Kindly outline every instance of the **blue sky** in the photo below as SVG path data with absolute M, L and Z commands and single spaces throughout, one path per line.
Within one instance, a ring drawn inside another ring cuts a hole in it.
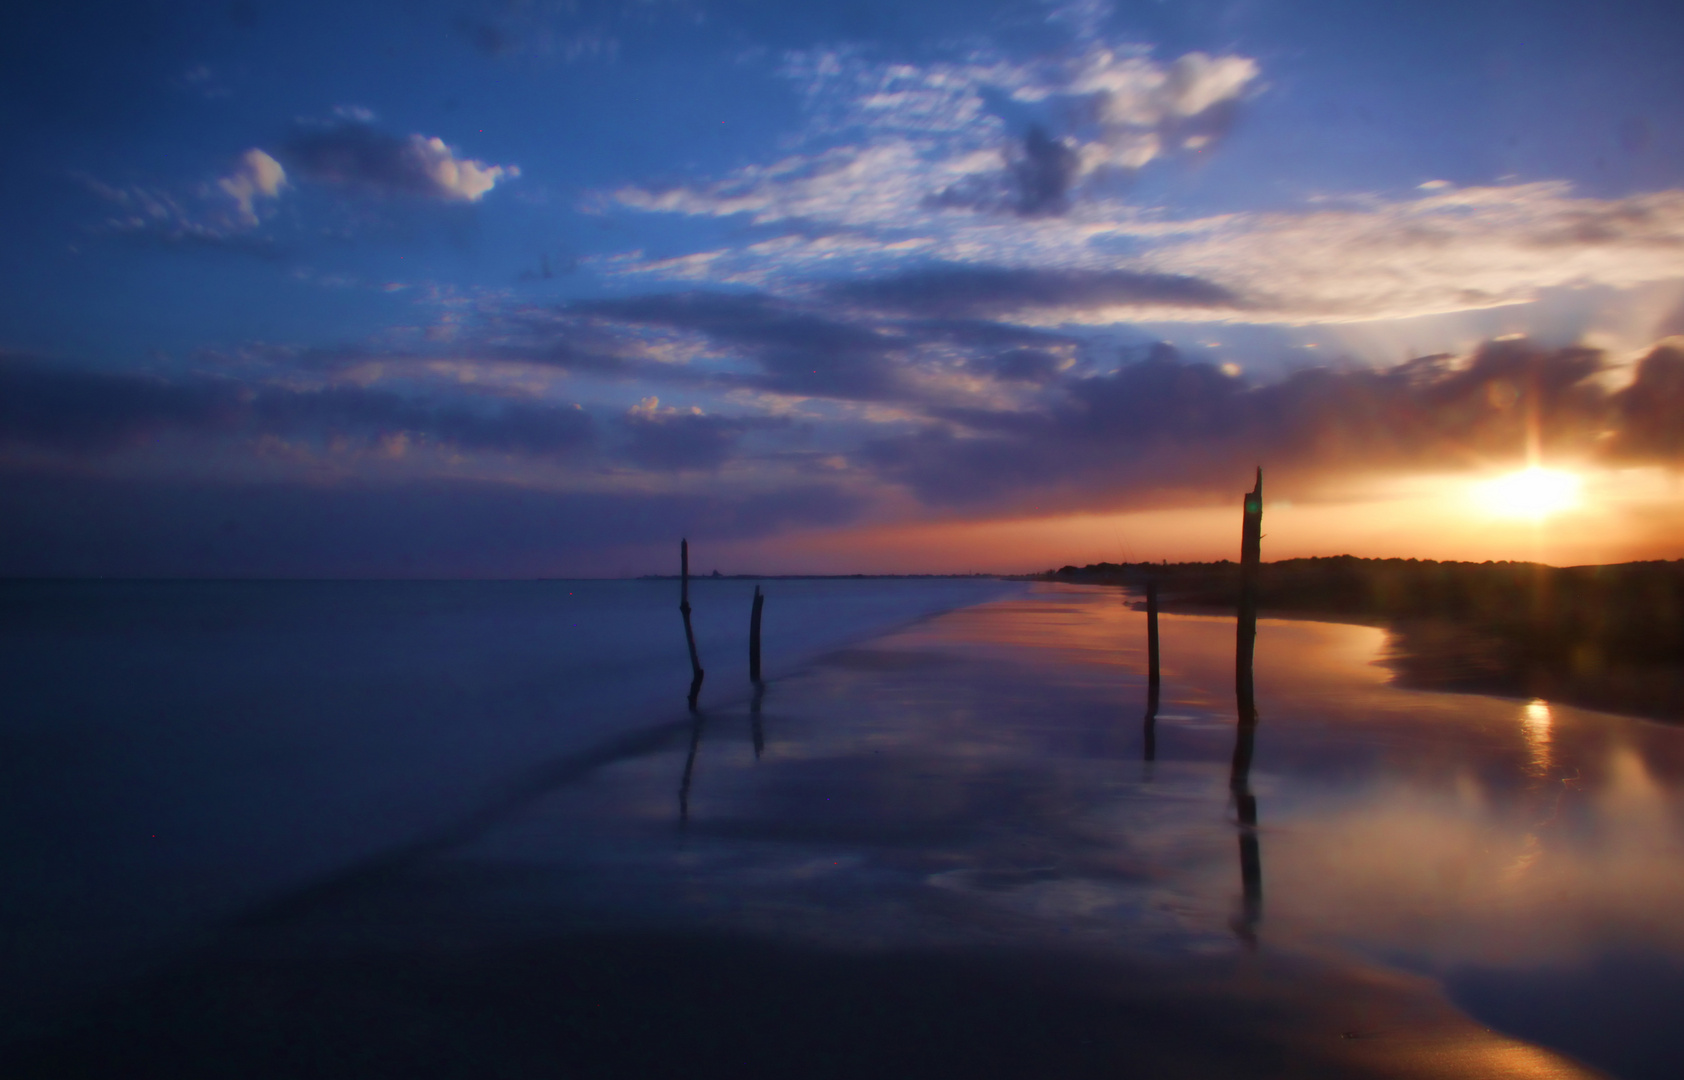
M 1674 496 L 1630 494 L 1637 473 L 1676 471 L 1684 306 L 1684 73 L 1673 56 L 1684 20 L 1670 4 L 986 3 L 428 2 L 327 4 L 54 4 L 25 13 L 0 47 L 0 115 L 11 148 L 0 200 L 0 488 L 12 510 L 0 532 L 0 573 L 597 574 L 660 569 L 670 539 L 685 532 L 749 569 L 1012 569 L 1059 549 L 1061 520 L 1210 506 L 1264 462 L 1284 503 L 1342 505 L 1376 482 L 1513 468 L 1530 453 L 1623 483 L 1617 547 L 1564 546 L 1600 557 L 1675 555 Z M 961 557 L 916 530 L 1043 520 L 1036 542 Z M 1420 535 L 1404 527 L 1363 532 L 1358 554 L 1407 554 Z

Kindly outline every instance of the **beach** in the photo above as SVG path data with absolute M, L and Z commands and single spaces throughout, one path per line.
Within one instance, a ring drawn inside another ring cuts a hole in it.
M 1154 714 L 1147 709 L 1144 618 L 1117 589 L 1044 583 L 916 619 L 785 665 L 757 693 L 731 659 L 712 663 L 700 711 L 686 711 L 682 674 L 639 723 L 537 762 L 493 801 L 228 910 L 186 942 L 55 1025 L 0 1050 L 5 1076 L 1437 1076 L 1668 1077 L 1684 1046 L 1660 1012 L 1683 988 L 1684 729 L 1542 702 L 1394 686 L 1380 629 L 1300 620 L 1261 620 L 1256 659 L 1258 718 L 1249 768 L 1237 769 L 1231 617 L 1163 615 L 1163 693 Z

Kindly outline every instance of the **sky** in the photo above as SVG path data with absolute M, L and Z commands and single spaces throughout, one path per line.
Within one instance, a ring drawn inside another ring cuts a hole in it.
M 1684 292 L 1684 10 L 1671 3 L 1465 2 L 1370 5 L 1338 0 L 772 3 L 765 0 L 404 0 L 392 3 L 71 1 L 18 11 L 0 46 L 0 469 L 0 575 L 532 577 L 670 573 L 683 535 L 705 573 L 1026 572 L 1069 563 L 1237 557 L 1240 495 L 1265 470 L 1265 559 L 1323 555 L 1598 562 L 1684 557 Z M 1552 496 L 1516 501 L 1513 475 L 1530 468 Z

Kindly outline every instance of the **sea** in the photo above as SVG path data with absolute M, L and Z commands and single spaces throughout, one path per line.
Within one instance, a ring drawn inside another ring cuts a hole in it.
M 502 581 L 190 581 L 18 580 L 0 582 L 0 926 L 0 1041 L 40 1030 L 95 993 L 175 954 L 241 911 L 366 862 L 428 841 L 507 803 L 535 781 L 596 748 L 685 718 L 690 671 L 677 579 Z M 698 579 L 689 584 L 706 707 L 748 698 L 748 633 L 753 590 L 763 590 L 763 675 L 775 679 L 817 655 L 947 610 L 1014 594 L 1024 585 L 987 578 Z
M 1395 678 L 1395 642 L 1380 628 L 1301 619 L 1259 621 L 1253 715 L 1236 696 L 1232 616 L 1162 614 L 1160 688 L 1148 684 L 1146 616 L 1135 597 L 1110 587 L 980 579 L 763 580 L 765 683 L 748 682 L 747 637 L 754 581 L 702 579 L 690 589 L 705 680 L 694 711 L 676 582 L 13 582 L 0 586 L 0 811 L 3 815 L 0 1074 L 12 1077 L 1038 1076 L 1675 1078 L 1684 1059 L 1684 917 L 1684 726 L 1542 701 L 1411 688 Z

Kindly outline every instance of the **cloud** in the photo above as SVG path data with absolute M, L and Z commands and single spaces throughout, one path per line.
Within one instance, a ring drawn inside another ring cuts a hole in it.
M 755 292 L 688 291 L 551 305 L 524 304 L 486 309 L 462 328 L 451 349 L 489 363 L 544 365 L 589 378 L 641 386 L 642 395 L 666 386 L 691 395 L 740 398 L 773 395 L 790 408 L 789 398 L 890 405 L 1006 393 L 989 381 L 994 357 L 1016 350 L 1038 350 L 1056 358 L 1056 371 L 1070 366 L 1080 341 L 1069 335 L 969 316 L 987 307 L 976 295 L 908 297 L 903 283 L 892 282 L 880 290 L 861 289 L 858 296 L 822 291 L 788 299 Z M 1038 379 L 1022 359 L 1000 362 L 1006 383 L 1032 383 Z M 313 361 L 320 368 L 346 370 L 371 359 L 357 352 L 336 365 L 330 358 Z M 879 290 L 903 309 L 882 305 Z
M 253 203 L 259 198 L 276 199 L 287 182 L 285 170 L 276 160 L 262 150 L 254 148 L 245 152 L 234 171 L 218 181 L 218 187 L 235 202 L 241 221 L 249 226 L 256 226 L 260 220 Z
M 368 124 L 353 120 L 302 129 L 282 148 L 281 155 L 302 177 L 316 182 L 352 188 L 384 196 L 398 195 L 446 201 L 476 202 L 500 182 L 521 175 L 518 166 L 488 165 L 484 161 L 462 158 L 440 138 L 414 134 L 402 138 L 382 132 Z
M 999 354 L 975 359 L 969 362 L 972 368 L 1000 379 L 1033 383 L 1048 383 L 1069 365 L 1069 360 L 1045 349 L 1017 348 Z
M 1079 274 L 1107 270 L 1201 281 L 1230 297 L 1243 298 L 1227 315 L 1213 311 L 1214 304 L 1166 304 L 1157 310 L 1095 302 L 1058 311 L 1062 320 L 1097 325 L 1128 321 L 1347 322 L 1411 317 L 1528 303 L 1550 289 L 1598 286 L 1619 288 L 1684 278 L 1684 190 L 1675 189 L 1608 199 L 1576 196 L 1566 183 L 1539 183 L 1412 193 L 1399 199 L 1370 196 L 1318 200 L 1299 210 L 1176 219 L 1117 204 L 1090 202 L 1059 216 L 987 218 L 933 222 L 926 231 L 857 230 L 843 238 L 794 234 L 679 260 L 622 265 L 620 274 L 788 287 L 804 277 L 880 274 L 913 258 L 953 264 Z
M 1051 138 L 1038 126 L 1033 126 L 1025 138 L 1022 157 L 1012 164 L 1011 171 L 1016 190 L 1014 209 L 1025 216 L 1063 212 L 1066 208 L 1069 189 L 1076 177 L 1080 163 L 1080 154 L 1062 142 Z
M 1094 46 L 1067 66 L 1063 79 L 1033 81 L 1017 87 L 1012 95 L 1020 101 L 1040 101 L 1057 95 L 1084 98 L 1096 130 L 1093 136 L 1071 146 L 1072 160 L 1080 164 L 1071 174 L 1072 183 L 1105 167 L 1133 171 L 1174 150 L 1205 150 L 1232 127 L 1237 107 L 1257 86 L 1261 72 L 1256 60 L 1238 55 L 1213 56 L 1193 51 L 1165 65 L 1141 51 Z
M 937 156 L 909 141 L 893 139 L 830 149 L 816 154 L 790 156 L 768 166 L 747 166 L 712 184 L 654 189 L 630 186 L 615 191 L 611 197 L 622 206 L 650 212 L 719 217 L 747 214 L 757 225 L 792 220 L 861 227 L 906 225 L 928 216 L 929 199 L 975 175 L 997 171 L 1001 161 L 995 153 L 949 159 Z
M 648 296 L 575 305 L 573 313 L 639 327 L 655 327 L 701 334 L 715 347 L 752 362 L 758 370 L 751 373 L 719 372 L 715 382 L 790 395 L 865 400 L 892 399 L 907 392 L 899 356 L 912 343 L 866 325 L 841 320 L 790 302 L 760 294 L 692 292 Z
M 442 400 L 354 386 L 302 389 L 196 376 L 170 380 L 151 375 L 85 370 L 14 355 L 0 357 L 0 446 L 41 447 L 83 455 L 113 454 L 165 436 L 256 438 L 268 434 L 325 441 L 352 438 L 371 445 L 400 435 L 428 445 L 531 455 L 566 456 L 587 452 L 596 444 L 595 426 L 589 414 L 575 409 L 523 402 Z
M 1674 338 L 1657 345 L 1639 362 L 1633 383 L 1613 397 L 1619 420 L 1611 451 L 1617 457 L 1639 460 L 1658 459 L 1684 465 L 1684 340 Z
M 1398 318 L 1529 302 L 1547 288 L 1598 285 L 1618 288 L 1684 277 L 1684 191 L 1674 190 L 1609 199 L 1575 198 L 1565 183 L 1540 183 L 1502 187 L 1470 188 L 1392 201 L 1362 200 L 1355 205 L 1288 213 L 1232 215 L 1182 240 L 1160 246 L 1138 260 L 1145 269 L 1206 277 L 1248 297 L 1262 317 L 1282 321 L 1335 321 Z
M 438 478 L 402 483 L 232 483 L 0 472 L 0 499 L 10 510 L 0 517 L 0 576 L 509 577 L 636 573 L 667 564 L 673 540 L 686 535 L 694 545 L 768 536 L 789 528 L 834 526 L 852 521 L 863 507 L 860 497 L 834 484 L 795 484 L 757 492 L 567 492 L 526 484 Z
M 263 150 L 252 148 L 240 156 L 231 172 L 213 182 L 173 191 L 154 187 L 108 185 L 84 174 L 76 177 L 84 188 L 117 210 L 102 222 L 97 231 L 172 245 L 195 245 L 273 255 L 273 245 L 265 238 L 251 235 L 266 217 L 263 202 L 276 200 L 289 182 L 283 167 Z
M 1456 469 L 1521 460 L 1531 437 L 1551 454 L 1592 459 L 1677 460 L 1681 443 L 1660 420 L 1684 380 L 1684 354 L 1659 350 L 1650 357 L 1646 386 L 1611 397 L 1595 377 L 1605 366 L 1601 353 L 1584 347 L 1545 349 L 1520 339 L 1488 342 L 1465 359 L 1434 355 L 1382 370 L 1303 370 L 1275 383 L 1251 386 L 1209 364 L 1184 362 L 1174 349 L 1163 345 L 1111 374 L 1063 379 L 1060 396 L 1044 409 L 995 410 L 935 409 L 922 431 L 865 442 L 855 462 L 883 479 L 903 485 L 926 505 L 1010 508 L 1029 498 L 1040 508 L 1095 509 L 1161 493 L 1217 489 L 1257 463 L 1290 477 L 1311 478 L 1376 470 Z
M 21 572 L 65 572 L 103 560 L 139 572 L 494 572 L 497 565 L 539 566 L 540 535 L 598 550 L 706 525 L 722 537 L 790 525 L 840 524 L 895 507 L 999 513 L 1093 510 L 1200 499 L 1262 462 L 1281 491 L 1357 474 L 1435 472 L 1520 463 L 1533 439 L 1549 459 L 1643 465 L 1684 463 L 1676 418 L 1684 402 L 1684 349 L 1665 341 L 1642 359 L 1628 388 L 1609 392 L 1604 354 L 1587 347 L 1545 348 L 1519 338 L 1490 341 L 1465 356 L 1432 355 L 1383 369 L 1314 368 L 1257 386 L 1161 344 L 1101 374 L 1076 339 L 958 318 L 856 325 L 770 297 L 682 294 L 566 306 L 566 319 L 637 335 L 659 326 L 700 334 L 722 354 L 721 365 L 699 376 L 667 363 L 698 394 L 791 385 L 765 358 L 785 352 L 813 357 L 812 343 L 886 364 L 893 396 L 851 411 L 804 411 L 800 424 L 753 395 L 735 397 L 737 416 L 664 406 L 653 395 L 616 415 L 465 387 L 405 381 L 407 392 L 342 382 L 320 387 L 195 375 L 170 377 L 76 369 L 14 354 L 0 358 L 0 487 L 19 492 L 25 512 L 0 521 L 0 565 Z M 392 534 L 383 513 L 416 526 L 483 512 L 494 520 L 449 525 L 445 533 L 484 551 L 419 537 L 398 542 L 388 563 L 355 536 Z M 325 490 L 252 479 L 300 476 L 292 466 L 267 467 L 280 443 Z M 749 451 L 754 440 L 795 436 L 823 448 L 812 455 Z M 227 518 L 251 529 L 276 528 L 284 541 L 228 541 L 214 526 Z M 647 494 L 598 495 L 605 479 Z M 170 543 L 209 554 L 176 558 Z M 953 384 L 930 383 L 931 372 L 948 372 Z M 160 480 L 187 473 L 219 480 Z M 842 399 L 859 388 L 841 377 Z M 89 535 L 130 537 L 102 545 Z
M 1174 150 L 1207 148 L 1232 125 L 1235 106 L 1255 88 L 1260 69 L 1251 58 L 1190 53 L 1168 64 L 1153 60 L 1144 48 L 1131 51 L 1093 45 L 1068 62 L 1015 63 L 980 53 L 961 63 L 880 63 L 847 49 L 794 53 L 783 70 L 802 90 L 809 110 L 809 141 L 851 135 L 854 141 L 789 156 L 770 165 L 745 167 L 714 183 L 657 189 L 628 186 L 611 195 L 619 204 L 643 210 L 713 216 L 748 214 L 758 223 L 799 220 L 857 227 L 920 228 L 942 212 L 960 208 L 1037 217 L 1063 213 L 1081 181 L 1109 169 L 1136 170 Z M 1058 105 L 1016 139 L 989 103 L 989 95 L 1010 97 L 1022 105 Z
M 618 422 L 629 439 L 623 453 L 627 460 L 643 468 L 661 471 L 716 471 L 732 456 L 744 434 L 753 429 L 789 425 L 785 418 L 751 417 L 735 418 L 707 415 L 695 407 L 688 411 L 660 407 L 658 398 L 650 396 L 629 410 Z
M 1118 271 L 1068 270 L 947 265 L 932 267 L 882 278 L 851 281 L 828 287 L 832 296 L 876 309 L 948 318 L 975 317 L 1006 320 L 1031 312 L 1079 313 L 1099 310 L 1146 309 L 1157 315 L 1166 309 L 1190 309 L 1206 317 L 1245 306 L 1242 300 L 1219 285 L 1193 277 Z

